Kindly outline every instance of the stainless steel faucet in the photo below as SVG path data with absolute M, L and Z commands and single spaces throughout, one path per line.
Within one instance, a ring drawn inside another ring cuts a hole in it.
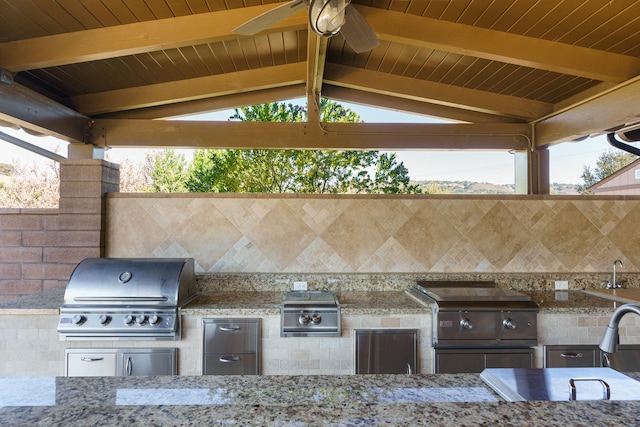
M 621 268 L 623 267 L 622 261 L 620 259 L 616 259 L 613 263 L 613 268 L 612 281 L 608 283 L 607 284 L 607 289 L 613 289 L 620 288 L 623 286 L 619 283 L 617 283 L 616 276 L 616 265 L 618 262 Z
M 607 353 L 614 353 L 617 351 L 619 339 L 618 328 L 622 317 L 626 314 L 632 312 L 640 316 L 640 304 L 628 303 L 617 308 L 614 312 L 609 322 L 599 346 L 601 350 Z

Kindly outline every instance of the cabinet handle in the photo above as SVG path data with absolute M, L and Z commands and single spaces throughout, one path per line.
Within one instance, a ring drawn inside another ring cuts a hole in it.
M 559 356 L 562 358 L 582 358 L 584 354 L 580 353 L 563 353 Z
M 236 356 L 226 357 L 228 356 L 223 356 L 219 358 L 219 361 L 225 363 L 231 363 L 238 362 L 242 359 L 240 357 Z
M 88 362 L 93 362 L 100 361 L 104 359 L 103 357 L 89 357 L 83 356 L 82 358 L 81 356 L 81 361 Z
M 237 326 L 238 327 L 225 326 L 221 326 L 220 329 L 222 331 L 237 331 L 241 330 L 241 327 Z
M 129 357 L 127 358 L 126 367 L 126 376 L 131 376 L 132 372 L 132 362 L 131 357 Z

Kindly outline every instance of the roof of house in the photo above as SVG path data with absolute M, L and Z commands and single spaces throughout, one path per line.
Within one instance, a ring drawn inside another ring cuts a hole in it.
M 587 188 L 590 192 L 600 194 L 607 192 L 618 192 L 624 190 L 634 190 L 635 194 L 640 194 L 640 178 L 637 178 L 635 171 L 640 169 L 640 158 L 639 158 L 629 164 Z

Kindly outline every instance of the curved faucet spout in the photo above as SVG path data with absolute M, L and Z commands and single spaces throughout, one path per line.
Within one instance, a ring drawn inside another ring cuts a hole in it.
M 640 304 L 630 303 L 621 306 L 615 310 L 609 322 L 599 346 L 601 350 L 607 353 L 615 353 L 617 350 L 619 338 L 618 329 L 620 321 L 625 314 L 632 312 L 640 316 Z
M 620 259 L 616 259 L 613 263 L 613 268 L 612 281 L 607 284 L 607 288 L 610 289 L 614 288 L 612 289 L 621 288 L 621 284 L 617 283 L 616 274 L 616 264 L 619 264 L 621 269 L 623 267 L 623 263 Z

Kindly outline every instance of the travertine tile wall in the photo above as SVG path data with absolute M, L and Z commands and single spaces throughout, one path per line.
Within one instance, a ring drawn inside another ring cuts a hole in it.
M 418 338 L 419 372 L 424 373 L 433 373 L 433 353 L 430 342 L 431 332 L 431 315 L 390 315 L 384 316 L 374 315 L 342 317 L 342 337 L 280 337 L 280 316 L 268 316 L 262 318 L 262 373 L 266 375 L 318 375 L 322 374 L 341 375 L 355 374 L 355 329 L 418 329 Z
M 637 271 L 640 264 L 640 213 L 639 198 L 532 197 L 380 196 L 345 196 L 165 194 L 161 195 L 109 194 L 107 201 L 107 256 L 193 257 L 200 273 L 452 273 L 562 273 L 609 272 L 614 258 L 623 260 L 626 272 Z
M 63 361 L 65 344 L 60 342 L 56 329 L 59 318 L 57 315 L 4 315 L 0 316 L 0 376 L 38 376 L 63 375 L 64 371 Z

